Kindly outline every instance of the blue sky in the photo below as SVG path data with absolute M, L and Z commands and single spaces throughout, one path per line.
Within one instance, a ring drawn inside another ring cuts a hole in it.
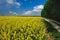
M 47 0 L 0 0 L 0 15 L 41 15 L 41 12 L 44 7 L 45 4 Z

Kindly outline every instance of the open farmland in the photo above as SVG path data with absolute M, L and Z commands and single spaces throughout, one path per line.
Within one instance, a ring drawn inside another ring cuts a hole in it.
M 25 17 L 11 16 L 0 16 L 0 40 L 42 40 L 43 39 L 46 32 L 46 27 L 44 23 L 44 19 L 43 21 L 42 17 Z

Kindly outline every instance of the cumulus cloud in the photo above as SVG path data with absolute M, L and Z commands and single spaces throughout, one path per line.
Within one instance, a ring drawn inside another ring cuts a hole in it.
M 44 7 L 44 5 L 38 5 L 40 6 L 35 6 L 33 10 L 33 11 L 37 12 L 42 11 L 42 10 Z
M 40 15 L 39 14 L 41 15 L 41 12 L 44 7 L 44 5 L 40 5 L 36 6 L 32 9 L 34 10 L 29 11 L 29 10 L 23 13 L 23 15 L 30 15 L 34 14 L 38 15 L 36 14 Z
M 9 11 L 10 15 L 18 15 L 18 13 L 17 12 Z

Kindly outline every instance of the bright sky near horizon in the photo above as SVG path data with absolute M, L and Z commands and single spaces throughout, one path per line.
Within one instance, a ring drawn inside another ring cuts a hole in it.
M 45 4 L 47 0 L 0 0 L 0 15 L 41 15 L 41 12 L 44 7 Z

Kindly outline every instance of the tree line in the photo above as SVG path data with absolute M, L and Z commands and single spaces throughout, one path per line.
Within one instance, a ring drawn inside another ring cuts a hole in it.
M 48 0 L 45 5 L 44 8 L 41 13 L 42 17 L 43 17 L 55 20 L 60 22 L 60 0 Z

